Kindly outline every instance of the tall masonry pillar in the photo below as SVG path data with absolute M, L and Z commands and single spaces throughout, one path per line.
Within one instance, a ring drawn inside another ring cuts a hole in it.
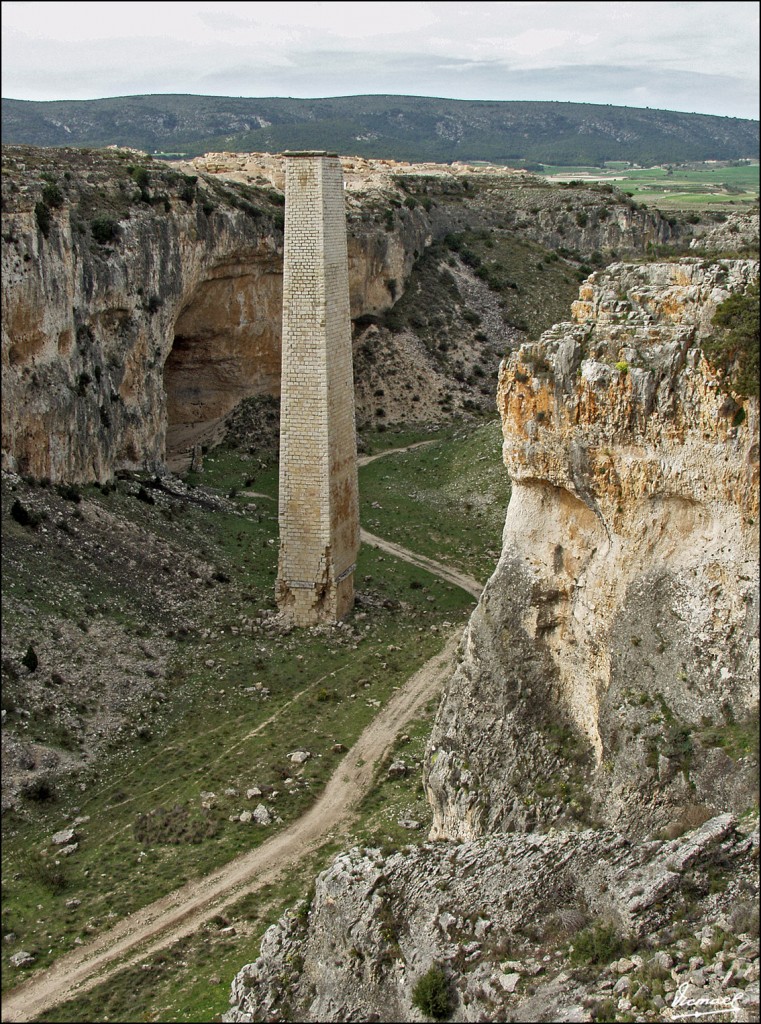
M 279 493 L 280 546 L 276 598 L 281 615 L 294 625 L 305 626 L 337 621 L 348 613 L 354 601 L 353 577 L 359 545 L 358 490 L 345 206 L 341 165 L 337 155 L 320 152 L 284 153 L 286 168 Z

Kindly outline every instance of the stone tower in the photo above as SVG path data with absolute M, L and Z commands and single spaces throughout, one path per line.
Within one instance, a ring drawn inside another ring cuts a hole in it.
M 359 545 L 358 491 L 345 206 L 341 165 L 336 155 L 322 152 L 286 153 L 285 232 L 281 401 L 279 517 L 280 543 L 276 598 L 281 614 L 294 625 L 305 626 L 340 620 L 354 605 L 353 577 Z

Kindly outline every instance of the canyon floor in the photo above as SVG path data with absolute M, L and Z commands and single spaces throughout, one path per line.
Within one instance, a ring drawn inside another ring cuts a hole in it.
M 232 973 L 285 904 L 305 892 L 315 872 L 346 842 L 400 844 L 422 840 L 427 820 L 418 764 L 454 643 L 495 556 L 510 488 L 499 461 L 500 427 L 492 420 L 425 432 L 373 432 L 360 463 L 364 532 L 357 608 L 351 621 L 340 629 L 279 633 L 272 616 L 269 579 L 275 538 L 275 475 L 272 465 L 221 448 L 210 454 L 193 487 L 169 477 L 164 490 L 130 479 L 112 494 L 84 488 L 79 503 L 17 479 L 3 504 L 7 515 L 14 501 L 43 516 L 38 530 L 9 519 L 7 660 L 16 654 L 29 697 L 26 708 L 10 694 L 5 717 L 18 727 L 21 762 L 9 766 L 18 788 L 7 791 L 5 883 L 6 958 L 23 948 L 36 959 L 31 969 L 6 967 L 6 986 L 28 977 L 18 992 L 5 992 L 6 1019 L 85 1019 L 115 999 L 111 1019 L 145 1005 L 152 1020 L 210 1019 L 225 1008 Z M 137 842 L 134 827 L 180 801 L 196 815 L 184 792 L 188 786 L 217 792 L 218 828 L 229 835 L 214 855 L 219 838 L 173 844 L 168 834 Z M 138 675 L 137 650 L 148 689 L 125 694 L 121 714 L 81 713 L 72 706 L 93 700 L 87 678 L 107 675 L 113 688 Z M 154 696 L 170 683 L 183 689 L 195 711 L 214 721 L 208 746 L 199 745 L 194 716 L 182 727 Z M 264 829 L 227 821 L 254 781 L 261 785 L 263 803 L 284 823 Z M 39 716 L 52 688 L 71 730 L 64 748 L 47 742 Z M 114 618 L 127 613 L 117 594 L 137 583 L 154 622 L 130 623 L 117 634 Z M 58 863 L 66 876 L 57 892 L 49 833 L 73 824 L 80 849 Z M 179 524 L 192 543 L 179 554 L 177 535 L 163 534 L 162 581 L 151 580 L 156 555 L 151 531 Z M 212 521 L 226 521 L 220 539 L 232 540 L 237 567 L 223 558 L 209 528 Z M 155 736 L 139 738 L 141 708 L 156 706 Z M 304 766 L 286 767 L 288 752 L 300 746 L 315 754 Z M 185 656 L 205 679 L 205 693 L 195 692 L 191 671 L 176 668 Z M 36 634 L 27 634 L 29 604 L 44 600 Z M 257 599 L 261 611 L 237 616 L 240 593 Z M 27 645 L 38 651 L 40 665 L 33 674 L 21 665 Z M 192 972 L 187 943 L 195 943 L 206 966 Z M 69 553 L 85 585 L 79 594 L 64 554 Z M 470 501 L 474 472 L 483 485 L 478 508 Z M 319 745 L 315 720 L 326 712 L 331 720 Z M 236 540 L 246 522 L 253 531 L 242 554 Z M 144 862 L 152 859 L 158 876 L 144 887 Z M 401 757 L 407 763 L 401 775 L 388 775 L 389 765 Z M 213 780 L 225 744 L 233 753 Z M 227 695 L 208 688 L 209 676 L 218 678 Z M 191 621 L 199 595 L 207 613 Z M 336 721 L 345 711 L 352 721 L 343 731 Z M 236 567 L 247 576 L 248 591 L 234 575 Z M 50 772 L 54 751 L 64 753 L 55 770 Z M 277 773 L 264 785 L 265 763 Z M 195 766 L 182 760 L 197 746 Z M 187 589 L 171 584 L 182 573 Z M 262 575 L 252 579 L 248 558 Z M 27 569 L 22 596 L 20 565 Z M 104 594 L 108 577 L 117 590 Z
M 67 999 L 85 993 L 97 985 L 107 983 L 112 975 L 143 960 L 190 934 L 245 895 L 255 894 L 316 851 L 327 836 L 349 838 L 347 823 L 360 800 L 370 791 L 376 770 L 400 732 L 430 699 L 438 695 L 443 678 L 450 668 L 460 632 L 458 628 L 447 641 L 444 648 L 413 675 L 371 723 L 338 766 L 317 802 L 288 828 L 252 852 L 239 857 L 214 874 L 187 885 L 124 919 L 94 942 L 61 959 L 38 978 L 34 977 L 3 997 L 2 1021 L 29 1021 Z M 398 546 L 393 546 L 398 557 L 404 557 Z

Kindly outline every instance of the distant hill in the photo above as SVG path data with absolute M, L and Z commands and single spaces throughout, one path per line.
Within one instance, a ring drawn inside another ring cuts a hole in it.
M 416 161 L 476 161 L 545 163 L 569 165 L 599 164 L 606 160 L 627 160 L 641 165 L 711 159 L 730 160 L 758 155 L 759 121 L 650 109 L 576 103 L 465 101 L 406 96 L 359 96 L 319 99 L 239 98 L 185 95 L 142 95 L 94 100 L 38 102 L 2 99 L 2 142 L 44 146 L 102 147 L 117 144 L 156 153 L 193 156 L 210 151 L 270 151 L 317 148 L 364 156 Z

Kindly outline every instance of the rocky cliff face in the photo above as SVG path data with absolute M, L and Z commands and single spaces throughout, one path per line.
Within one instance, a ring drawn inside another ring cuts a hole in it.
M 429 844 L 384 858 L 378 849 L 350 849 L 319 877 L 311 904 L 299 904 L 264 934 L 259 960 L 244 967 L 234 979 L 226 1021 L 425 1021 L 593 1021 L 649 1011 L 648 1020 L 685 1020 L 685 1007 L 734 1007 L 737 1020 L 753 1020 L 758 1011 L 758 938 L 751 936 L 758 837 L 724 814 L 679 839 L 634 844 L 623 834 L 608 830 L 522 835 L 496 835 L 458 844 Z M 420 996 L 420 984 L 433 967 L 438 976 L 436 1014 Z M 707 892 L 718 862 L 729 882 L 719 895 Z M 709 919 L 709 926 L 674 925 L 675 920 Z M 590 935 L 598 939 L 592 953 Z
M 3 272 L 3 466 L 39 478 L 79 482 L 108 479 L 119 469 L 162 471 L 169 455 L 205 438 L 244 396 L 279 393 L 282 286 L 282 197 L 276 191 L 184 175 L 126 152 L 92 153 L 9 148 L 4 155 Z M 409 215 L 394 233 L 358 222 L 349 246 L 354 315 L 383 312 L 395 299 L 388 282 L 403 282 L 417 251 L 425 248 L 426 228 Z
M 466 632 L 461 663 L 447 691 L 432 735 L 427 783 L 434 812 L 433 835 L 464 839 L 490 831 L 532 827 L 574 818 L 653 826 L 695 802 L 717 810 L 745 805 L 753 789 L 753 776 L 717 745 L 717 726 L 741 728 L 757 702 L 758 642 L 758 403 L 733 399 L 701 354 L 716 304 L 759 274 L 754 261 L 687 262 L 610 267 L 583 284 L 572 323 L 558 325 L 535 344 L 525 344 L 501 368 L 498 399 L 504 430 L 504 458 L 513 482 L 500 560 Z
M 425 781 L 433 813 L 432 843 L 384 857 L 376 850 L 351 850 L 319 877 L 311 906 L 284 917 L 264 938 L 260 958 L 242 970 L 233 983 L 228 1020 L 423 1020 L 420 983 L 434 965 L 447 1020 L 590 1020 L 645 1013 L 652 1020 L 681 1020 L 684 1007 L 733 1005 L 741 1020 L 757 1015 L 757 916 L 730 921 L 732 905 L 749 908 L 757 898 L 757 836 L 742 838 L 757 820 L 758 606 L 758 399 L 735 396 L 702 355 L 717 304 L 759 276 L 757 261 L 690 261 L 609 267 L 583 284 L 573 318 L 518 349 L 501 365 L 498 399 L 504 430 L 504 460 L 514 482 L 500 560 L 463 637 L 456 671 L 445 690 L 429 745 Z M 714 960 L 717 936 L 724 951 L 748 952 L 743 995 L 712 984 L 731 962 Z
M 279 391 L 282 231 L 281 158 L 219 155 L 173 169 L 130 151 L 37 150 L 30 147 L 6 147 L 3 158 L 3 466 L 35 477 L 75 482 L 109 479 L 119 468 L 160 472 L 200 442 L 207 442 L 242 397 Z M 350 284 L 353 318 L 382 314 L 400 298 L 414 263 L 433 239 L 464 228 L 495 227 L 589 254 L 596 250 L 631 252 L 672 239 L 676 229 L 657 213 L 638 209 L 624 197 L 587 190 L 559 191 L 515 171 L 475 176 L 472 168 L 346 160 Z M 431 371 L 445 383 L 440 366 Z
M 129 154 L 65 155 L 30 150 L 6 156 L 3 268 L 3 465 L 40 478 L 75 481 L 106 480 L 119 468 L 159 470 L 165 462 L 167 428 L 191 421 L 210 421 L 228 411 L 245 392 L 276 390 L 279 374 L 273 339 L 279 320 L 279 267 L 282 239 L 266 199 L 256 216 L 198 191 L 195 183 L 162 170 L 145 171 L 146 178 L 131 177 L 125 165 Z

